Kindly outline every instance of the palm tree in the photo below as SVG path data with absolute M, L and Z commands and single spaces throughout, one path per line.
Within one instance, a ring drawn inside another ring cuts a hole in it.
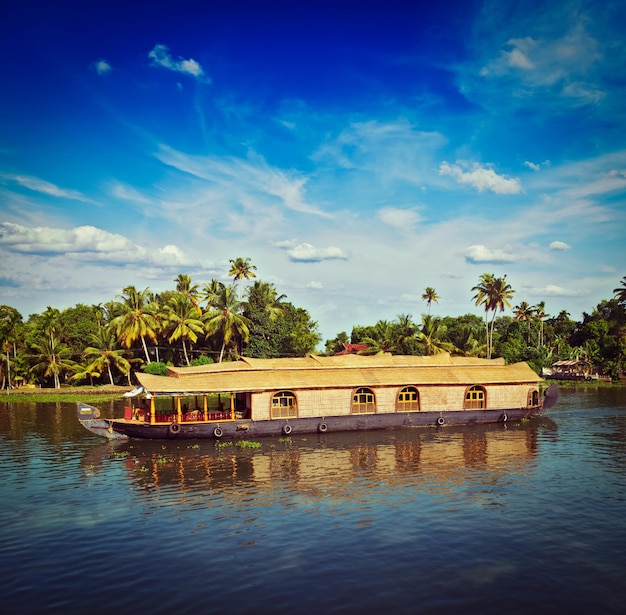
M 22 316 L 19 311 L 10 306 L 2 305 L 0 308 L 0 342 L 4 347 L 6 366 L 6 379 L 3 373 L 3 378 L 2 389 L 6 385 L 7 390 L 12 387 L 11 381 L 12 377 L 11 372 L 11 360 L 10 355 L 12 350 L 14 360 L 17 356 L 17 345 L 19 340 L 18 329 L 22 324 Z
M 422 315 L 422 325 L 417 334 L 418 340 L 423 344 L 426 355 L 432 355 L 447 352 L 453 353 L 456 349 L 451 342 L 444 340 L 445 328 L 442 324 L 440 318 L 427 315 Z
M 56 344 L 55 343 L 56 334 L 60 333 L 61 326 L 60 319 L 60 311 L 56 308 L 48 307 L 40 316 L 40 322 L 44 332 L 49 338 L 52 345 Z
M 496 278 L 492 287 L 491 304 L 491 309 L 493 313 L 490 326 L 490 358 L 493 351 L 493 336 L 496 314 L 498 311 L 502 313 L 507 306 L 510 310 L 511 308 L 510 300 L 515 292 L 512 288 L 511 285 L 506 282 L 506 275 L 501 278 Z
M 193 343 L 197 342 L 198 334 L 204 333 L 204 326 L 201 319 L 202 313 L 199 307 L 195 305 L 190 297 L 181 293 L 178 293 L 170 298 L 166 306 L 166 314 L 164 328 L 169 334 L 168 341 L 171 343 L 177 340 L 181 339 L 186 364 L 190 365 L 186 342 L 188 340 Z
M 75 373 L 68 380 L 75 381 L 80 381 L 89 378 L 92 387 L 94 383 L 92 379 L 101 377 L 101 372 L 96 369 L 92 368 L 91 364 L 85 365 L 75 364 L 72 369 Z
M 487 358 L 491 358 L 493 350 L 493 336 L 496 314 L 498 311 L 503 312 L 505 307 L 511 308 L 510 300 L 515 292 L 512 288 L 506 281 L 506 275 L 501 278 L 497 278 L 492 274 L 481 274 L 478 285 L 471 289 L 477 292 L 473 298 L 476 305 L 484 305 L 487 336 Z M 488 316 L 489 311 L 493 312 L 491 320 L 489 323 Z
M 532 319 L 535 312 L 535 308 L 529 305 L 526 301 L 523 301 L 518 305 L 513 308 L 514 316 L 515 321 L 523 322 L 527 322 L 527 343 L 530 344 L 530 322 Z
M 244 342 L 248 342 L 250 321 L 240 313 L 242 304 L 238 301 L 234 286 L 224 286 L 221 293 L 218 301 L 214 304 L 213 308 L 203 314 L 202 319 L 205 323 L 205 329 L 208 335 L 222 334 L 222 345 L 220 353 L 219 361 L 221 364 L 224 353 L 226 347 L 235 336 L 240 336 Z
M 146 337 L 155 342 L 157 338 L 156 332 L 157 328 L 157 321 L 155 317 L 157 306 L 148 288 L 138 292 L 134 286 L 128 286 L 122 290 L 120 307 L 122 314 L 114 319 L 111 324 L 116 327 L 118 339 L 126 348 L 130 348 L 137 339 L 141 340 L 147 362 L 151 362 L 146 343 Z
M 54 381 L 54 388 L 60 388 L 60 375 L 65 371 L 71 370 L 76 363 L 69 359 L 71 352 L 67 346 L 58 342 L 54 337 L 50 338 L 46 336 L 38 343 L 31 344 L 34 351 L 33 357 L 37 362 L 31 368 L 33 372 L 42 372 L 45 378 L 52 376 Z
M 475 332 L 471 326 L 466 323 L 459 328 L 457 338 L 455 341 L 456 348 L 460 350 L 464 356 L 478 357 L 485 352 L 485 345 L 480 342 L 475 336 Z
M 206 302 L 206 310 L 209 311 L 218 303 L 223 292 L 224 284 L 215 278 L 213 278 L 209 283 L 205 283 L 201 295 L 202 301 Z
M 112 373 L 112 366 L 124 375 L 128 376 L 130 372 L 130 363 L 123 355 L 124 351 L 116 348 L 116 335 L 113 327 L 109 326 L 101 326 L 96 333 L 90 335 L 90 340 L 92 345 L 85 348 L 84 353 L 85 358 L 90 362 L 84 369 L 84 373 L 88 375 L 94 374 L 101 375 L 106 368 L 110 384 L 114 384 Z M 78 379 L 78 374 L 73 378 Z
M 394 324 L 396 328 L 396 343 L 399 353 L 404 354 L 414 354 L 415 336 L 418 329 L 417 325 L 412 320 L 412 315 L 401 315 L 398 315 Z
M 440 297 L 437 295 L 436 290 L 432 287 L 426 287 L 424 292 L 421 298 L 427 302 L 428 312 L 430 314 L 431 303 L 433 302 L 438 303 Z
M 230 259 L 231 267 L 228 276 L 233 278 L 235 282 L 239 281 L 239 298 L 241 301 L 241 280 L 244 279 L 248 280 L 252 278 L 256 277 L 255 271 L 257 267 L 250 263 L 250 258 L 243 258 L 239 257 L 236 259 Z
M 491 309 L 491 305 L 490 301 L 491 295 L 491 291 L 495 278 L 494 274 L 489 274 L 485 273 L 480 276 L 478 284 L 471 289 L 476 292 L 473 298 L 477 306 L 482 305 L 484 306 L 485 314 L 484 320 L 485 324 L 487 347 L 487 357 L 490 358 L 491 352 L 489 330 L 489 325 L 488 314 Z
M 613 292 L 616 296 L 616 298 L 619 304 L 626 304 L 626 276 L 624 276 L 621 281 L 621 286 L 613 290 Z
M 176 283 L 176 291 L 189 298 L 193 305 L 197 307 L 200 294 L 199 287 L 197 284 L 192 284 L 192 277 L 186 274 L 179 274 L 174 280 Z
M 368 345 L 368 348 L 361 353 L 363 354 L 380 354 L 397 352 L 398 346 L 398 342 L 395 325 L 385 320 L 379 320 L 373 327 L 370 336 L 363 337 L 360 342 Z
M 545 312 L 545 301 L 540 301 L 535 308 L 535 316 L 539 322 L 538 348 L 544 345 L 544 319 L 548 318 L 550 315 Z

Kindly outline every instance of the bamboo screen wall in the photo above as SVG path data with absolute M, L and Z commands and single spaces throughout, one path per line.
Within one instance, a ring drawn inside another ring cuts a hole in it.
M 347 415 L 351 413 L 352 400 L 355 389 L 348 388 L 344 389 L 317 389 L 294 391 L 296 398 L 299 418 L 326 416 Z M 438 411 L 463 410 L 465 396 L 467 389 L 466 385 L 417 386 L 419 394 L 421 411 Z M 487 400 L 487 409 L 506 409 L 527 406 L 529 390 L 537 388 L 524 384 L 485 385 Z M 396 400 L 403 386 L 395 387 L 368 387 L 374 392 L 377 413 L 396 413 Z M 252 418 L 259 420 L 271 418 L 270 410 L 272 397 L 277 390 L 251 394 Z

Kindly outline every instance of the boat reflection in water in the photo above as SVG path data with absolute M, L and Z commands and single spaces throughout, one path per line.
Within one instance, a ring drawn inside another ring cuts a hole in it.
M 307 437 L 263 439 L 259 442 L 177 442 L 125 441 L 100 445 L 83 458 L 83 468 L 88 473 L 102 472 L 110 462 L 124 463 L 133 486 L 149 492 L 160 489 L 179 490 L 186 494 L 245 487 L 249 486 L 255 490 L 274 489 L 277 484 L 290 491 L 306 491 L 308 495 L 326 497 L 335 490 L 345 490 L 346 486 L 361 479 L 392 485 L 416 481 L 439 489 L 445 481 L 453 485 L 465 479 L 468 470 L 500 475 L 522 472 L 533 466 L 539 433 L 545 438 L 555 437 L 556 427 L 552 421 L 544 417 L 514 424 L 455 427 L 349 434 L 319 434 Z

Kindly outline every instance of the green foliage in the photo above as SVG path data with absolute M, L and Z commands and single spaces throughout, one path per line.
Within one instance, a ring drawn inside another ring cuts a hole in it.
M 191 366 L 196 366 L 212 364 L 215 362 L 212 358 L 205 355 L 201 355 L 194 358 L 191 362 Z
M 251 357 L 272 358 L 283 356 L 303 356 L 314 351 L 321 339 L 317 329 L 317 323 L 311 320 L 309 313 L 304 308 L 298 308 L 287 302 L 283 303 L 284 295 L 278 296 L 273 285 L 260 282 L 256 282 L 249 290 L 244 314 L 250 323 L 250 334 L 244 349 L 246 355 Z
M 261 448 L 261 443 L 253 441 L 242 440 L 238 441 L 237 441 L 236 445 L 238 448 L 245 449 L 257 449 Z
M 97 311 L 91 306 L 87 306 L 83 304 L 78 304 L 74 307 L 68 308 L 62 311 L 59 315 L 59 322 L 62 333 L 62 341 L 69 347 L 73 361 L 79 361 L 84 350 L 85 346 L 85 341 L 89 340 L 91 336 L 97 334 L 99 329 Z
M 167 374 L 167 364 L 160 362 L 151 362 L 145 365 L 144 364 L 142 371 L 148 374 L 166 376 Z

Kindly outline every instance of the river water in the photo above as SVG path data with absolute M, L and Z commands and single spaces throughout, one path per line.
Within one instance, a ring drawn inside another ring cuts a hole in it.
M 133 442 L 111 445 L 86 432 L 76 421 L 75 404 L 26 403 L 0 404 L 0 604 L 4 613 L 234 613 L 278 614 L 451 613 L 624 613 L 626 608 L 626 387 L 565 389 L 557 407 L 542 418 L 525 423 L 463 429 L 450 427 L 259 440 L 259 449 L 204 442 Z M 122 411 L 109 405 L 104 412 Z

